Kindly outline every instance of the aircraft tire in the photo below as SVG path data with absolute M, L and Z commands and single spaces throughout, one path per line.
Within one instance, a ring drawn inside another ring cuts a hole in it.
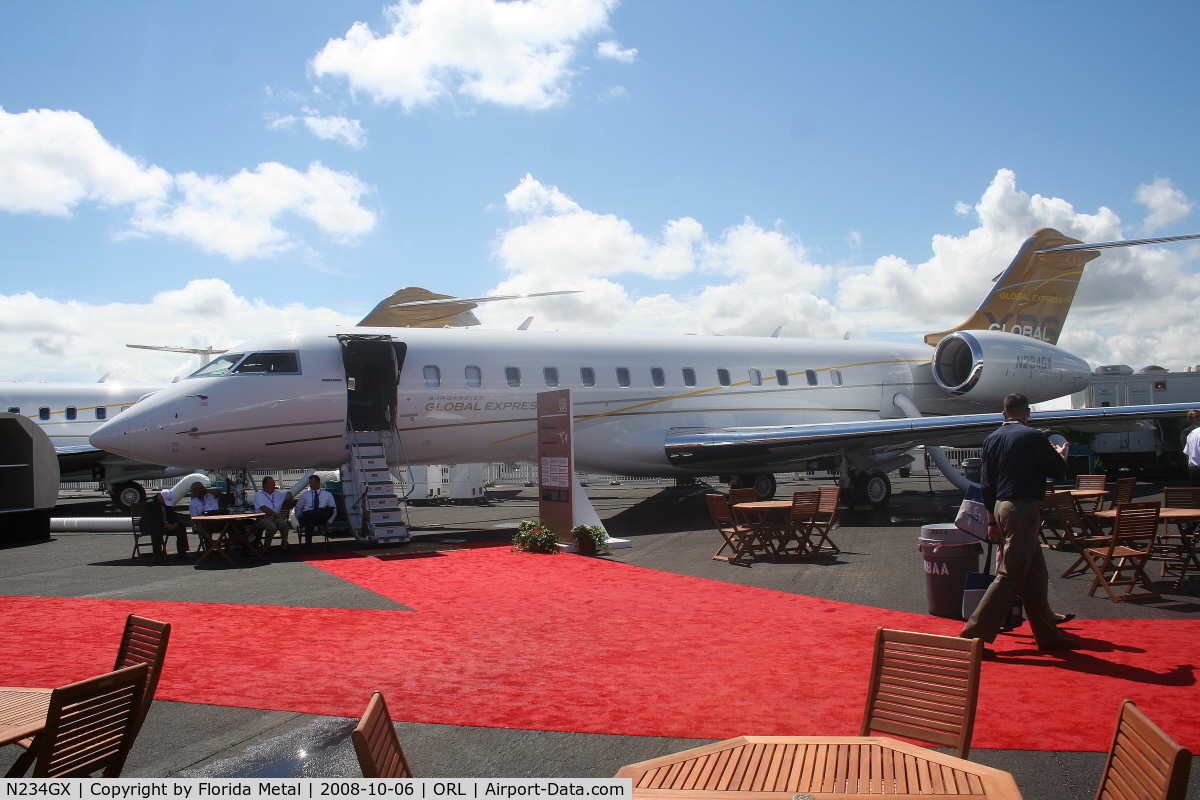
M 854 489 L 857 500 L 860 504 L 870 505 L 876 508 L 883 508 L 887 506 L 891 495 L 891 489 L 890 480 L 886 474 L 877 470 L 873 470 L 867 473 L 861 473 L 855 478 Z
M 132 480 L 114 485 L 110 490 L 110 497 L 112 501 L 120 510 L 128 512 L 132 505 L 145 503 L 146 491 L 142 485 Z
M 774 498 L 777 490 L 777 483 L 774 475 L 770 473 L 751 476 L 748 483 L 755 489 L 758 500 L 770 500 Z

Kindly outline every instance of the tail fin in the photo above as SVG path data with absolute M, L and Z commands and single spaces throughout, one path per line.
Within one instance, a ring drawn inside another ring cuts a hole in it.
M 1066 245 L 1082 243 L 1050 228 L 1043 228 L 1027 239 L 1010 265 L 997 279 L 994 287 L 974 314 L 962 324 L 949 330 L 926 335 L 923 340 L 932 347 L 949 333 L 960 330 L 1003 330 L 1056 344 L 1086 263 L 1098 257 L 1101 253 L 1081 250 L 1039 254 L 1035 251 Z

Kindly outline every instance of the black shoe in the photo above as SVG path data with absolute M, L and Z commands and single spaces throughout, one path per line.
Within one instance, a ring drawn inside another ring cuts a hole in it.
M 982 660 L 994 661 L 998 659 L 998 655 L 994 650 L 984 647 L 982 653 Z
M 1066 614 L 1054 614 L 1054 625 L 1060 625 L 1076 618 L 1076 613 L 1068 613 Z

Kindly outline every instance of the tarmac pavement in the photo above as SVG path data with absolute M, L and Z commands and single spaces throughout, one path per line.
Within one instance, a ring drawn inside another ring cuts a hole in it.
M 665 485 L 595 485 L 587 492 L 612 535 L 631 538 L 633 548 L 617 550 L 607 558 L 644 567 L 715 580 L 916 613 L 926 613 L 924 574 L 917 539 L 922 524 L 951 521 L 961 498 L 944 480 L 896 479 L 892 503 L 887 510 L 845 509 L 835 536 L 843 554 L 805 562 L 734 565 L 710 559 L 721 543 L 698 493 Z M 63 597 L 93 597 L 363 609 L 412 610 L 293 558 L 274 556 L 268 565 L 246 557 L 235 567 L 172 558 L 162 564 L 130 560 L 130 534 L 55 533 L 51 540 L 0 547 L 0 594 Z M 360 775 L 349 736 L 355 719 L 156 700 L 124 770 L 127 777 L 344 777 Z M 413 770 L 419 777 L 610 777 L 622 766 L 697 746 L 711 740 L 642 737 L 398 723 L 398 732 Z M 1092 798 L 1104 761 L 1103 753 L 975 750 L 970 759 L 1013 773 L 1026 798 Z M 490 505 L 425 507 L 410 510 L 417 541 L 446 538 L 488 541 L 506 541 L 520 520 L 538 514 L 533 490 L 501 486 Z M 1191 580 L 1156 604 L 1112 603 L 1103 597 L 1087 598 L 1085 578 L 1052 579 L 1049 594 L 1055 610 L 1075 612 L 1080 619 L 1189 618 L 1200 611 L 1200 580 Z M 60 515 L 94 516 L 101 510 L 95 498 L 78 498 L 59 505 Z M 1051 576 L 1059 575 L 1076 556 L 1045 550 Z M 1188 799 L 1200 800 L 1200 759 L 1196 759 Z M 0 748 L 0 769 L 6 770 L 16 756 L 16 747 Z M 334 540 L 331 549 L 361 550 L 357 543 Z M 809 486 L 780 484 L 780 497 Z M 1162 488 L 1149 484 L 1140 490 L 1147 500 Z

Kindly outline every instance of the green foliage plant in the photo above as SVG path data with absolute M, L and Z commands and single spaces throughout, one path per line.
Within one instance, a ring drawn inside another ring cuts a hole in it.
M 542 525 L 538 520 L 528 519 L 520 522 L 517 533 L 513 537 L 512 541 L 515 551 L 535 553 L 555 554 L 559 552 L 557 537 L 550 529 Z
M 597 554 L 606 554 L 611 552 L 607 545 L 609 537 L 606 532 L 602 527 L 594 525 L 580 525 L 573 528 L 571 531 L 572 536 L 579 542 L 586 538 L 590 540 L 594 544 L 594 549 Z

